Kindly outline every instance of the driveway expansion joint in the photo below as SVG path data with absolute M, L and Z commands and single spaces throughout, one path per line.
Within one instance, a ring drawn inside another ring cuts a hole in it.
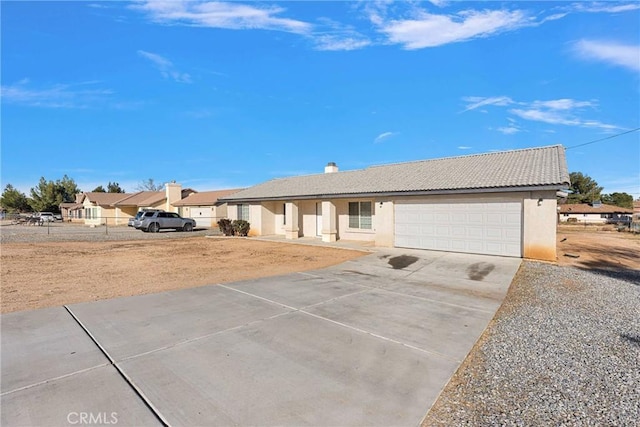
M 166 426 L 170 425 L 143 393 L 129 378 L 124 372 L 115 362 L 109 353 L 103 347 L 79 319 L 75 315 L 69 307 L 65 305 L 64 308 L 80 327 L 87 335 L 109 361 L 109 364 L 114 367 L 120 376 L 140 399 L 162 425 Z
M 10 394 L 14 393 L 35 387 L 66 378 L 71 377 L 75 375 L 87 372 L 100 368 L 110 366 L 113 364 L 109 362 L 76 371 L 63 375 L 57 377 L 51 378 L 21 387 L 11 390 L 0 393 L 0 396 L 10 395 Z
M 337 297 L 324 301 L 297 309 L 293 307 L 262 297 L 243 291 L 227 287 L 223 285 L 218 285 L 226 288 L 231 289 L 246 295 L 260 299 L 292 309 L 292 311 L 288 313 L 282 313 L 272 317 L 276 317 L 297 312 L 341 326 L 358 332 L 367 335 L 403 346 L 447 360 L 452 361 L 457 363 L 461 363 L 461 360 L 452 357 L 436 351 L 428 350 L 387 337 L 337 321 L 315 314 L 305 311 L 305 308 L 309 308 L 320 305 L 346 297 L 366 292 L 371 289 L 366 289 L 350 294 Z M 239 328 L 245 325 L 242 325 L 231 329 Z

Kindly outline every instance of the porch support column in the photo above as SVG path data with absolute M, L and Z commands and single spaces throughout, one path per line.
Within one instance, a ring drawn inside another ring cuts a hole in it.
M 336 208 L 334 203 L 330 201 L 322 201 L 322 242 L 335 242 L 337 239 L 337 219 Z
M 286 202 L 285 207 L 286 222 L 285 227 L 285 239 L 298 239 L 299 237 L 298 206 L 297 202 Z

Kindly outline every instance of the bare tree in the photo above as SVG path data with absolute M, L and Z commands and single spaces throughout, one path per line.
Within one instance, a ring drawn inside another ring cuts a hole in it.
M 164 188 L 162 184 L 157 184 L 155 183 L 153 178 L 148 178 L 150 179 L 144 180 L 135 188 L 138 191 L 160 191 Z

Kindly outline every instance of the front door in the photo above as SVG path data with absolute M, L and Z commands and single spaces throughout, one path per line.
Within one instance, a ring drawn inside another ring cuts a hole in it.
M 322 235 L 322 203 L 317 201 L 316 206 L 316 236 L 321 237 Z

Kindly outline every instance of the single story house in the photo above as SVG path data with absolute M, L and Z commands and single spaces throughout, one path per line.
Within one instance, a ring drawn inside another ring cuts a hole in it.
M 605 223 L 630 222 L 633 215 L 633 209 L 626 208 L 597 202 L 590 204 L 586 203 L 578 204 L 564 204 L 559 206 L 559 222 L 600 223 Z
M 174 203 L 173 206 L 177 207 L 180 216 L 193 218 L 196 222 L 196 226 L 213 227 L 217 227 L 217 220 L 227 217 L 227 204 L 217 204 L 219 199 L 233 194 L 243 189 L 226 189 L 226 190 L 195 192 L 180 200 Z
M 286 238 L 317 237 L 330 243 L 338 239 L 370 241 L 378 246 L 412 248 L 519 257 L 556 261 L 557 192 L 567 190 L 570 184 L 564 147 L 552 146 L 375 166 L 364 169 L 340 172 L 334 163 L 329 163 L 322 174 L 275 179 L 222 198 L 217 202 L 227 204 L 228 219 L 244 219 L 251 223 L 250 235 L 282 235 Z
M 84 205 L 79 201 L 83 193 L 77 193 L 75 202 L 64 202 L 59 205 L 62 217 L 66 220 L 72 222 L 77 222 L 82 221 L 84 210 Z
M 182 189 L 181 184 L 173 183 L 166 183 L 164 191 L 142 191 L 134 193 L 118 193 L 86 192 L 77 194 L 75 203 L 61 203 L 60 208 L 64 218 L 68 218 L 74 221 L 81 221 L 89 225 L 101 225 L 107 223 L 111 225 L 120 225 L 127 224 L 129 218 L 133 217 L 140 210 L 146 208 L 162 209 L 168 211 L 177 212 L 178 208 L 173 204 L 196 191 L 191 189 Z

